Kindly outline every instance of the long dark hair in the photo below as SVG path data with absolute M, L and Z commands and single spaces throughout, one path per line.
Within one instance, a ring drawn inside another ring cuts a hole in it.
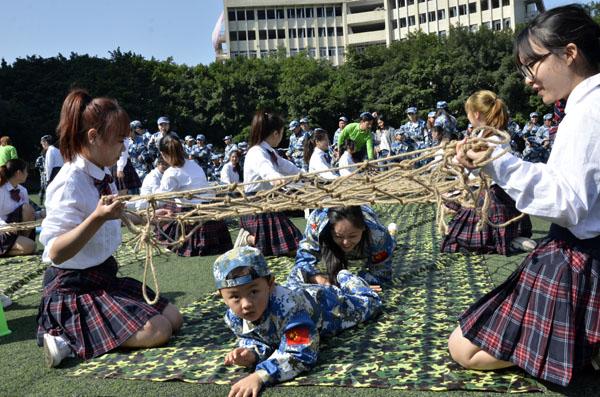
M 249 146 L 251 147 L 259 144 L 274 132 L 280 130 L 284 127 L 285 121 L 281 115 L 265 109 L 257 111 L 252 119 L 250 136 L 249 141 Z
M 185 152 L 181 143 L 181 142 L 175 133 L 169 133 L 160 139 L 158 146 L 159 150 L 163 156 L 169 162 L 171 166 L 178 167 L 182 167 L 185 163 Z
M 328 278 L 332 284 L 337 284 L 336 278 L 339 271 L 348 267 L 348 261 L 344 252 L 334 241 L 332 231 L 335 224 L 342 220 L 347 220 L 355 227 L 364 230 L 360 242 L 357 244 L 359 252 L 366 253 L 370 245 L 370 233 L 365 221 L 364 215 L 360 206 L 349 206 L 347 207 L 340 207 L 330 208 L 328 212 L 328 225 L 324 228 L 319 237 L 319 242 L 321 253 L 321 261 L 325 264 Z
M 317 143 L 325 139 L 328 139 L 328 135 L 327 131 L 321 128 L 316 128 L 313 132 L 312 136 L 305 140 L 303 150 L 303 157 L 304 161 L 308 164 L 313 153 Z
M 231 163 L 231 157 L 234 153 L 238 155 L 238 163 L 232 167 L 233 171 L 239 175 L 241 179 L 243 172 L 241 165 L 241 154 L 240 150 L 231 150 L 229 154 L 229 160 Z
M 552 53 L 557 53 L 569 43 L 575 44 L 590 68 L 596 74 L 600 68 L 600 25 L 593 20 L 580 5 L 571 5 L 557 7 L 540 14 L 533 19 L 526 28 L 521 31 L 517 37 L 514 47 L 515 61 L 518 67 L 522 66 L 521 58 L 527 62 L 539 58 L 541 54 L 537 54 L 531 46 L 531 41 L 542 46 Z
M 0 166 L 0 186 L 6 185 L 7 181 L 15 175 L 17 171 L 25 171 L 27 168 L 27 164 L 24 160 L 16 158 L 18 159 L 12 159 L 7 161 L 4 165 Z

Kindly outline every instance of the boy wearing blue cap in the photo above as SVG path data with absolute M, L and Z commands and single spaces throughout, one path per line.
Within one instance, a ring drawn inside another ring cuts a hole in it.
M 449 113 L 448 109 L 448 105 L 446 101 L 438 101 L 436 104 L 436 112 L 434 126 L 442 127 L 444 134 L 451 136 L 457 133 L 457 123 L 456 118 Z
M 304 131 L 302 128 L 302 123 L 296 120 L 291 121 L 287 130 L 292 132 L 289 139 L 289 145 L 286 154 L 289 160 L 293 162 L 297 167 L 305 171 L 308 171 L 308 166 L 303 158 L 304 152 L 304 142 L 308 139 L 308 135 Z M 306 125 L 306 119 L 304 119 Z
M 373 138 L 371 132 L 371 128 L 374 118 L 372 114 L 368 112 L 364 112 L 360 114 L 360 122 L 348 124 L 342 131 L 338 138 L 337 142 L 338 148 L 341 148 L 345 141 L 348 139 L 354 142 L 356 152 L 362 152 L 366 148 L 367 156 L 369 160 L 374 160 L 374 155 Z
M 261 387 L 292 379 L 302 372 L 311 369 L 317 361 L 320 338 L 332 335 L 372 318 L 381 308 L 381 300 L 365 281 L 344 269 L 339 272 L 337 278 L 340 287 L 311 284 L 301 284 L 293 289 L 276 284 L 260 251 L 252 246 L 237 247 L 220 256 L 214 263 L 213 270 L 216 287 L 229 308 L 225 315 L 225 322 L 238 338 L 238 346 L 225 356 L 225 364 L 256 368 L 254 372 L 233 385 L 229 395 L 258 395 Z
M 406 113 L 408 117 L 408 121 L 401 127 L 405 133 L 406 137 L 415 142 L 418 148 L 425 148 L 426 134 L 425 130 L 426 125 L 425 121 L 419 118 L 417 114 L 417 107 L 410 107 L 406 109 Z

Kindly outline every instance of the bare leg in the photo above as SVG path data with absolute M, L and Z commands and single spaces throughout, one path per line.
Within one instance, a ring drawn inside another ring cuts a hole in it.
M 248 245 L 254 247 L 256 243 L 256 237 L 253 235 L 249 235 L 246 237 L 246 241 Z
M 33 253 L 35 249 L 35 242 L 27 237 L 19 235 L 11 249 L 7 252 L 7 256 L 17 256 L 28 255 Z
M 161 314 L 168 319 L 171 324 L 172 328 L 172 332 L 174 333 L 178 332 L 181 328 L 183 324 L 183 318 L 177 307 L 169 303 L 165 308 Z
M 140 348 L 155 347 L 163 345 L 167 343 L 172 335 L 173 331 L 170 320 L 162 315 L 156 315 L 146 322 L 142 329 L 141 329 L 124 342 L 121 346 L 128 348 Z
M 514 366 L 514 364 L 510 362 L 499 360 L 472 343 L 466 338 L 463 336 L 461 328 L 457 327 L 452 333 L 448 341 L 448 345 L 450 353 L 453 359 L 463 367 L 467 369 L 480 370 L 494 370 Z

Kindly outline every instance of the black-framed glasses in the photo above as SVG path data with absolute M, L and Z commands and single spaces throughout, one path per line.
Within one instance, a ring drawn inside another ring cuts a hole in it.
M 525 78 L 532 80 L 536 77 L 533 68 L 536 64 L 540 64 L 549 56 L 553 54 L 553 52 L 549 52 L 540 56 L 526 64 L 519 65 L 518 69 L 521 75 Z M 536 71 L 537 73 L 537 68 Z

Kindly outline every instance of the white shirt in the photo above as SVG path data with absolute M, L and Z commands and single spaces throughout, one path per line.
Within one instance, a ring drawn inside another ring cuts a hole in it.
M 64 161 L 59 149 L 52 145 L 49 145 L 45 155 L 45 165 L 44 163 L 45 170 L 46 182 L 48 181 L 51 175 L 52 171 L 55 167 L 63 167 Z
M 225 184 L 229 184 L 236 183 L 240 182 L 240 175 L 236 172 L 234 172 L 234 168 L 232 163 L 230 162 L 226 162 L 228 163 L 225 163 L 221 170 L 220 177 L 221 182 Z
M 345 151 L 340 158 L 338 165 L 339 167 L 343 167 L 355 164 L 350 153 L 347 151 Z M 351 167 L 349 168 L 339 169 L 340 176 L 344 176 L 348 175 L 352 173 L 356 170 L 356 167 Z
M 7 216 L 20 206 L 24 204 L 29 202 L 28 193 L 25 187 L 18 185 L 15 187 L 19 189 L 20 199 L 19 201 L 12 200 L 11 196 L 10 191 L 14 189 L 13 185 L 9 182 L 8 182 L 1 186 L 0 187 L 0 225 L 6 224 L 6 220 Z
M 275 150 L 266 142 L 264 141 L 259 144 L 251 147 L 246 155 L 244 166 L 244 183 L 268 179 L 276 179 L 285 176 L 298 174 L 301 170 L 289 161 L 276 154 Z M 266 182 L 245 185 L 245 189 L 246 193 L 255 192 L 262 190 L 268 190 L 272 188 L 271 184 Z M 277 158 L 277 165 L 272 161 L 269 152 L 272 152 Z
M 121 153 L 116 165 L 117 167 L 117 171 L 119 172 L 123 171 L 127 163 L 129 157 L 128 152 L 129 148 L 133 142 L 131 138 L 127 137 L 128 138 L 125 138 L 123 143 L 124 145 L 124 149 Z
M 102 180 L 105 175 L 110 175 L 109 168 L 101 169 L 81 156 L 77 156 L 74 161 L 65 163 L 57 175 L 47 189 L 45 205 L 47 214 L 42 223 L 42 230 L 39 238 L 41 243 L 45 246 L 42 256 L 42 260 L 47 263 L 51 263 L 49 252 L 56 238 L 73 229 L 84 221 L 96 208 L 100 197 L 100 193 L 94 183 L 94 179 Z M 113 254 L 121 243 L 121 220 L 107 220 L 80 251 L 70 259 L 56 266 L 63 269 L 84 269 L 98 265 L 102 263 Z M 110 186 L 113 194 L 117 192 L 115 184 L 111 182 Z
M 193 160 L 186 159 L 184 165 L 181 167 L 170 166 L 164 173 L 159 186 L 155 193 L 168 192 L 174 192 L 192 190 L 204 188 L 209 186 L 206 176 L 202 168 Z M 185 204 L 197 204 L 203 201 L 195 199 L 190 200 L 177 198 L 175 201 Z M 214 194 L 207 193 L 208 196 L 214 196 Z
M 151 171 L 145 176 L 140 189 L 140 195 L 148 195 L 156 192 L 160 185 L 163 174 L 157 169 L 159 168 L 155 168 Z M 145 209 L 147 206 L 147 200 L 139 200 L 128 204 L 128 208 L 138 210 Z
M 515 201 L 517 209 L 525 213 L 537 216 L 567 228 L 579 239 L 588 239 L 600 235 L 600 145 L 600 74 L 596 74 L 577 85 L 570 95 L 565 108 L 565 116 L 559 126 L 553 148 L 547 164 L 526 162 L 510 154 L 506 154 L 483 168 Z M 496 153 L 502 149 L 497 148 Z
M 309 172 L 313 172 L 327 170 L 331 168 L 331 165 L 327 161 L 326 156 L 326 152 L 317 147 L 315 147 L 310 159 L 309 164 Z M 322 172 L 318 175 L 321 177 L 330 180 L 339 177 L 331 171 L 329 172 Z

